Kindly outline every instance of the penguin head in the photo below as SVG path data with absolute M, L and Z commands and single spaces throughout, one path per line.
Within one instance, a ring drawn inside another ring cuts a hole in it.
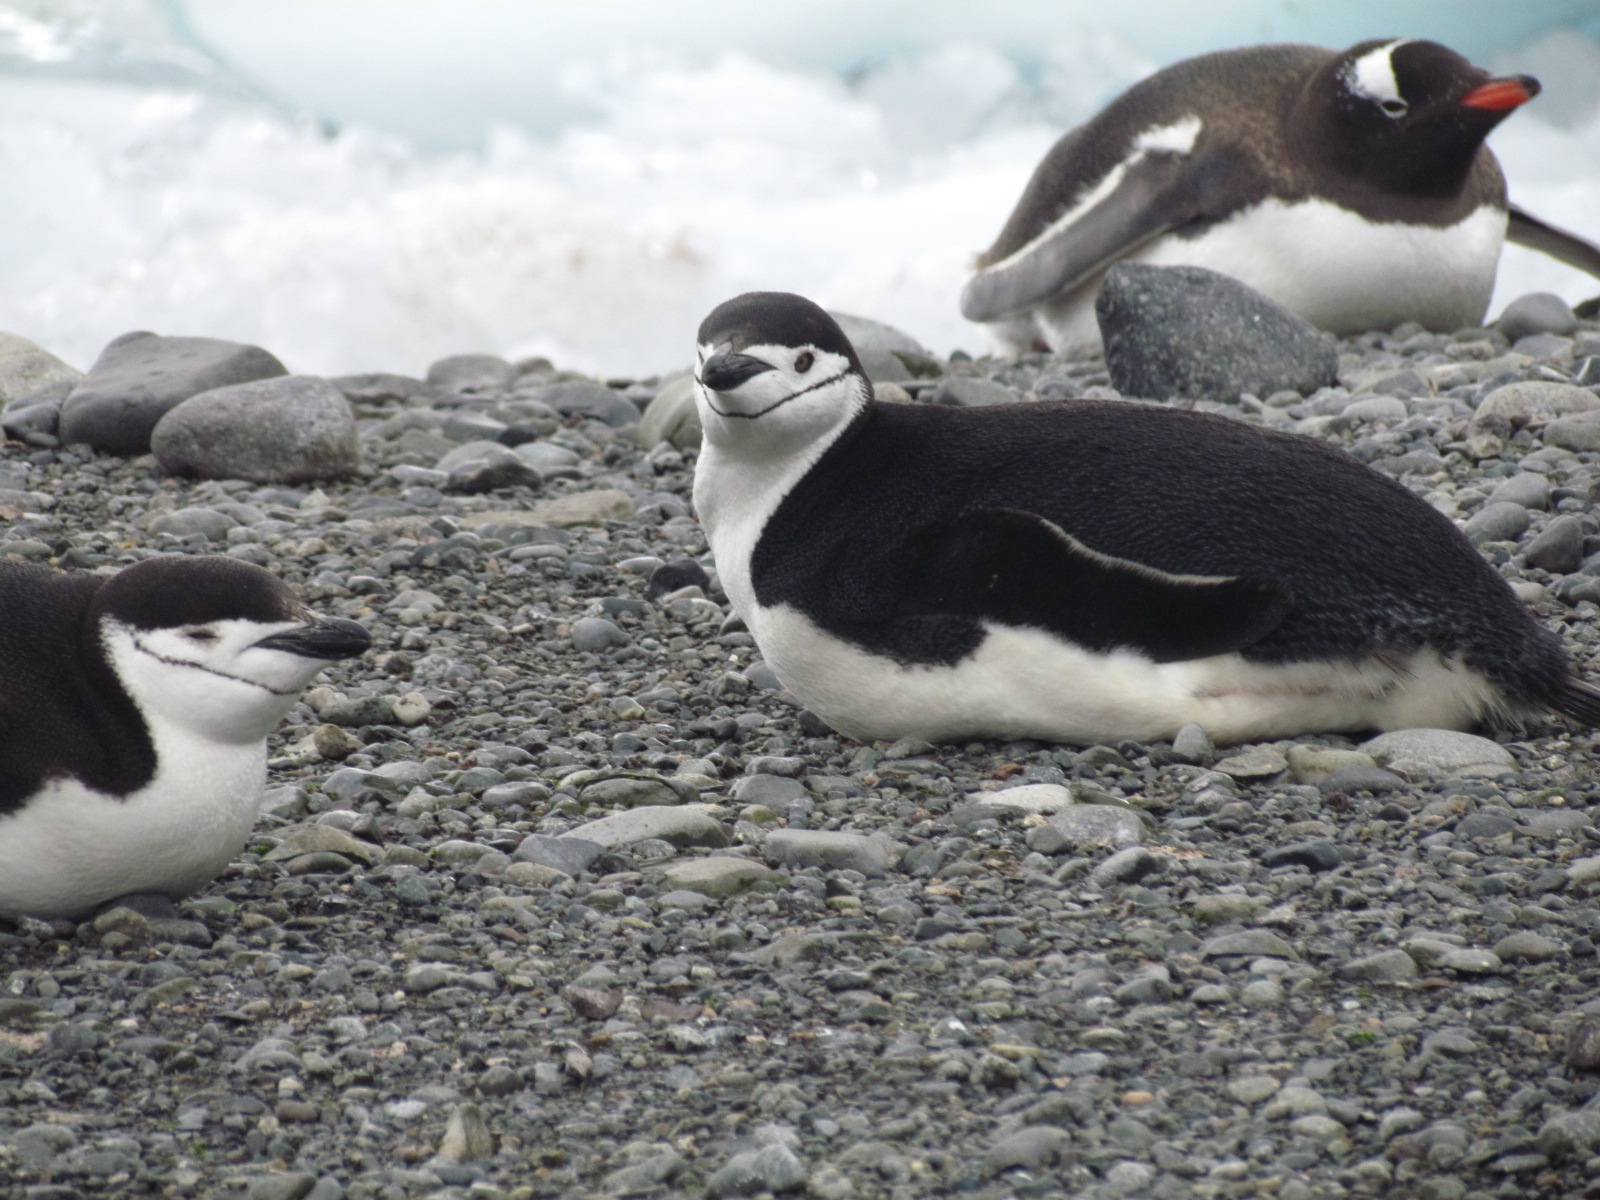
M 835 321 L 821 307 L 798 295 L 774 292 L 750 292 L 722 303 L 699 326 L 696 370 L 697 400 L 705 436 L 714 444 L 781 447 L 802 445 L 854 419 L 872 400 L 872 389 L 853 347 Z
M 1311 80 L 1300 103 L 1323 110 L 1323 149 L 1349 171 L 1395 191 L 1414 194 L 1451 193 L 1461 187 L 1489 131 L 1541 90 L 1537 79 L 1524 75 L 1493 77 L 1447 47 L 1427 40 L 1383 39 L 1361 42 L 1340 54 Z
M 109 577 L 97 591 L 87 616 L 124 689 L 147 719 L 162 719 L 220 742 L 240 743 L 262 740 L 294 703 L 302 689 L 330 661 L 363 653 L 371 644 L 370 634 L 356 622 L 313 615 L 285 584 L 259 567 L 225 556 L 169 556 L 146 560 Z

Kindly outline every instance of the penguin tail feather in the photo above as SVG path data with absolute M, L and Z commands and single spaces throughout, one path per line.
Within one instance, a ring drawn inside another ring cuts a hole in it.
M 1565 715 L 1591 728 L 1600 728 L 1600 689 L 1569 675 L 1562 682 L 1556 693 L 1549 701 L 1550 706 Z

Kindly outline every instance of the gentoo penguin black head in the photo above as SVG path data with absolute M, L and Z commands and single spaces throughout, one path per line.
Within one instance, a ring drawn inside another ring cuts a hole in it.
M 143 561 L 107 579 L 96 592 L 86 615 L 126 692 L 148 719 L 168 719 L 222 741 L 239 742 L 263 739 L 313 676 L 332 660 L 359 655 L 371 645 L 370 635 L 357 622 L 313 615 L 283 582 L 259 567 L 224 556 L 166 556 Z
M 698 401 L 706 437 L 714 442 L 731 440 L 787 442 L 814 438 L 827 429 L 849 421 L 871 400 L 872 391 L 855 351 L 837 323 L 819 306 L 799 295 L 776 292 L 750 292 L 721 303 L 699 326 L 696 376 Z
M 1461 188 L 1486 137 L 1506 116 L 1540 92 L 1539 81 L 1528 75 L 1494 78 L 1452 50 L 1428 40 L 1375 39 L 1357 44 L 1332 59 L 1308 80 L 1292 118 L 1327 162 L 1390 189 L 1411 194 L 1452 194 Z

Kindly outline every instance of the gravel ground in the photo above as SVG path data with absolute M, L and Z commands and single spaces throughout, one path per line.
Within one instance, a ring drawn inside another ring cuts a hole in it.
M 806 1194 L 817 1197 L 1503 1197 L 1600 1195 L 1600 997 L 1600 830 L 1594 825 L 1597 736 L 1552 721 L 1484 744 L 1425 737 L 1402 751 L 1335 736 L 1215 750 L 1192 731 L 1175 745 L 857 744 L 833 736 L 782 692 L 722 603 L 688 502 L 694 452 L 637 447 L 631 426 L 552 416 L 529 389 L 551 379 L 537 366 L 507 384 L 451 391 L 377 379 L 339 381 L 360 416 L 368 477 L 318 489 L 181 481 L 134 461 L 8 444 L 0 454 L 0 553 L 98 567 L 161 551 L 237 553 L 302 586 L 317 608 L 367 624 L 375 651 L 329 671 L 275 738 L 267 810 L 247 851 L 173 922 L 118 908 L 89 923 L 0 927 L 0 1194 L 42 1200 L 87 1196 L 390 1198 Z M 1588 323 L 1569 336 L 1399 330 L 1343 343 L 1339 388 L 1210 407 L 1343 444 L 1461 521 L 1594 677 L 1600 574 L 1600 421 L 1563 414 L 1600 382 L 1600 333 Z M 1101 360 L 955 360 L 899 382 L 910 393 L 1107 395 Z M 432 464 L 499 424 L 537 438 L 545 483 L 473 494 Z M 662 381 L 608 381 L 616 395 L 642 406 Z

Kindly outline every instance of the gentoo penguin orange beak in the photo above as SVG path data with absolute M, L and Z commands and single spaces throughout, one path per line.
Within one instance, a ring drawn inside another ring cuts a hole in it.
M 1490 80 L 1472 89 L 1457 102 L 1463 107 L 1496 112 L 1508 112 L 1531 100 L 1541 92 L 1541 86 L 1536 79 L 1526 74 Z
M 704 387 L 720 392 L 731 391 L 755 376 L 774 369 L 773 365 L 752 356 L 736 353 L 718 353 L 707 360 L 701 367 L 700 382 Z
M 255 648 L 283 651 L 307 658 L 335 660 L 359 655 L 371 647 L 372 638 L 368 631 L 358 623 L 343 618 L 314 616 L 306 625 L 269 636 L 255 643 Z

